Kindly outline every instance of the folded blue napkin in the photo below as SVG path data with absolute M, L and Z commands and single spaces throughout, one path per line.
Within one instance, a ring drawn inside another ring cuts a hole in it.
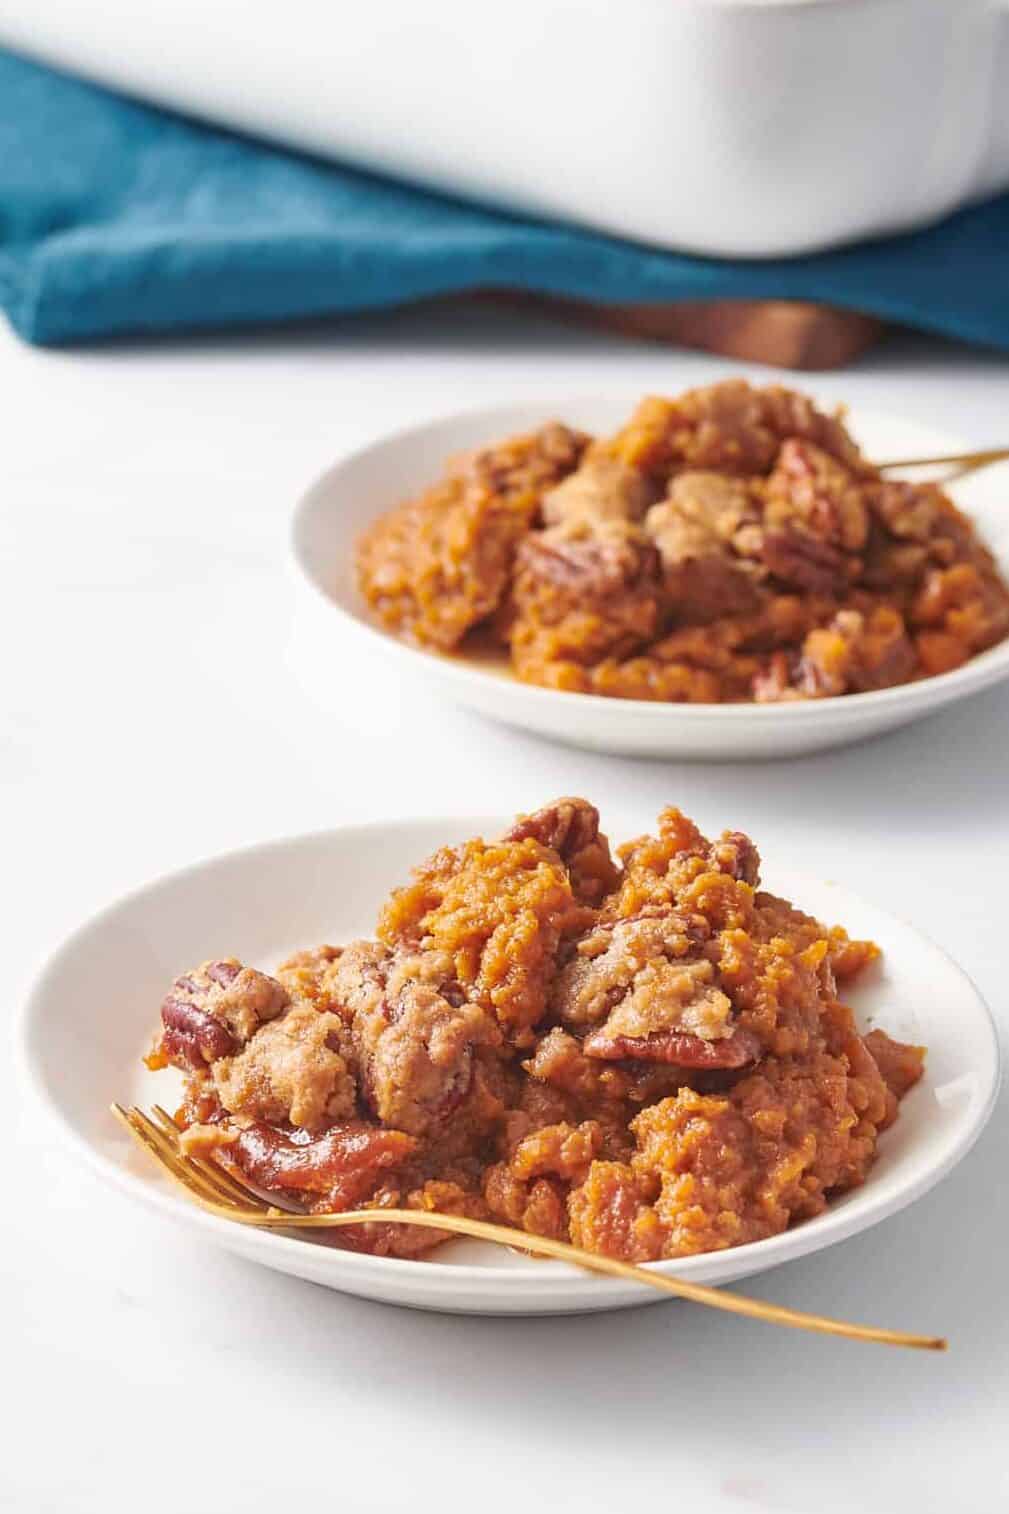
M 21 337 L 41 345 L 76 342 L 114 334 L 257 322 L 395 305 L 420 298 L 482 287 L 507 287 L 605 302 L 659 302 L 718 298 L 787 298 L 818 301 L 1009 350 L 1009 194 L 958 213 L 930 230 L 818 255 L 756 263 L 708 259 L 653 251 L 605 236 L 494 212 L 287 152 L 144 106 L 8 53 L 0 52 L 0 305 Z

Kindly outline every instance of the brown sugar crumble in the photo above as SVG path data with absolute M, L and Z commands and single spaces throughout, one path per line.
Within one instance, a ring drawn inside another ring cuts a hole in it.
M 422 647 L 465 655 L 474 640 L 496 642 L 519 679 L 559 690 L 671 702 L 783 702 L 878 690 L 952 670 L 1009 635 L 1009 590 L 969 521 L 938 487 L 887 480 L 863 457 L 839 418 L 822 413 L 804 396 L 779 387 L 758 389 L 737 379 L 672 398 L 646 398 L 615 436 L 594 440 L 557 422 L 451 462 L 440 482 L 378 520 L 358 543 L 360 590 L 379 624 Z
M 270 976 L 230 958 L 207 962 L 174 980 L 161 1006 L 161 1032 L 148 1066 L 175 1065 L 186 1077 L 180 1120 L 189 1145 L 258 1185 L 321 1212 L 373 1207 L 376 1223 L 326 1236 L 330 1243 L 398 1257 L 422 1256 L 446 1234 L 381 1220 L 383 1208 L 407 1208 L 489 1219 L 632 1262 L 682 1256 L 759 1240 L 822 1211 L 831 1197 L 863 1182 L 901 1099 L 922 1075 L 924 1049 L 894 1041 L 880 1028 L 862 1036 L 838 989 L 878 956 L 878 947 L 818 921 L 760 887 L 760 858 L 750 838 L 730 830 L 711 842 L 675 807 L 660 814 L 656 832 L 611 850 L 593 805 L 568 797 L 518 819 L 501 839 L 444 847 L 418 866 L 380 911 L 375 939 L 301 951 Z

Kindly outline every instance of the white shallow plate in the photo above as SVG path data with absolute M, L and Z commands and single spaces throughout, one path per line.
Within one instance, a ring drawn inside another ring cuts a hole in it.
M 826 700 L 767 706 L 660 704 L 554 691 L 523 684 L 503 670 L 415 649 L 373 625 L 355 582 L 355 543 L 362 530 L 379 515 L 434 480 L 450 455 L 522 432 L 555 417 L 596 434 L 612 431 L 629 415 L 641 392 L 629 393 L 547 399 L 543 402 L 465 412 L 395 433 L 337 462 L 311 488 L 297 509 L 293 532 L 294 556 L 315 600 L 314 635 L 336 655 L 350 632 L 357 633 L 362 653 L 371 649 L 386 654 L 388 679 L 427 680 L 433 691 L 489 717 L 588 749 L 639 756 L 734 759 L 793 756 L 856 741 L 900 726 L 1009 676 L 1009 641 L 950 673 L 896 688 Z M 969 451 L 968 441 L 888 415 L 857 410 L 848 418 L 854 434 L 868 456 L 880 459 Z M 1009 467 L 994 467 L 953 490 L 1009 575 Z
M 22 1047 L 30 1081 L 69 1149 L 124 1192 L 244 1257 L 339 1290 L 382 1301 L 445 1311 L 487 1314 L 551 1314 L 612 1309 L 656 1301 L 654 1291 L 586 1274 L 565 1264 L 530 1260 L 483 1243 L 455 1241 L 436 1251 L 431 1262 L 379 1258 L 331 1249 L 306 1240 L 244 1228 L 204 1213 L 178 1194 L 110 1116 L 110 1102 L 171 1102 L 172 1075 L 147 1073 L 140 1060 L 156 1028 L 158 1007 L 171 978 L 195 962 L 229 953 L 268 969 L 297 947 L 370 935 L 378 905 L 415 863 L 443 843 L 502 832 L 508 821 L 486 816 L 459 820 L 392 822 L 288 839 L 225 855 L 163 878 L 116 903 L 80 928 L 56 953 L 40 976 L 22 1015 Z M 852 997 L 863 1026 L 877 1021 L 895 1035 L 929 1047 L 926 1077 L 905 1099 L 898 1122 L 881 1139 L 879 1158 L 863 1188 L 837 1199 L 825 1214 L 780 1236 L 724 1252 L 653 1265 L 697 1282 L 725 1284 L 830 1245 L 884 1219 L 929 1189 L 968 1152 L 991 1111 L 998 1085 L 998 1044 L 988 1010 L 970 981 L 941 951 L 900 920 L 836 887 L 767 868 L 765 883 L 825 919 L 880 941 L 886 956 Z

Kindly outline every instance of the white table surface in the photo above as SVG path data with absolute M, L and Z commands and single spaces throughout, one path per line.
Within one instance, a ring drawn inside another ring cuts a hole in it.
M 1009 1027 L 1004 971 L 1009 687 L 857 750 L 752 768 L 620 760 L 569 751 L 479 721 L 349 660 L 322 668 L 300 638 L 284 534 L 297 494 L 335 454 L 388 428 L 462 405 L 617 384 L 670 389 L 724 375 L 727 365 L 491 311 L 433 310 L 309 330 L 71 353 L 30 352 L 0 333 L 3 427 L 0 628 L 3 668 L 2 818 L 8 1005 L 15 1005 L 42 957 L 75 923 L 121 891 L 202 855 L 274 835 L 393 814 L 532 807 L 559 792 L 585 792 L 608 813 L 646 816 L 675 801 L 707 826 L 749 829 L 765 852 L 848 883 L 912 919 L 961 961 Z M 66 1160 L 30 1106 L 18 1109 L 19 1153 L 8 1165 L 0 1249 L 6 1445 L 0 1461 L 0 1507 L 21 1511 L 255 1513 L 308 1506 L 348 1510 L 621 1511 L 630 1501 L 700 1514 L 995 1511 L 1008 1494 L 1006 1100 L 972 1154 L 935 1192 L 870 1233 L 754 1280 L 759 1296 L 857 1319 L 949 1333 L 945 1358 L 815 1339 L 675 1304 L 609 1316 L 514 1322 L 423 1315 L 349 1299 L 231 1258 L 129 1204 Z M 816 379 L 821 394 L 900 411 L 986 444 L 1007 440 L 1009 361 L 903 337 L 846 373 Z

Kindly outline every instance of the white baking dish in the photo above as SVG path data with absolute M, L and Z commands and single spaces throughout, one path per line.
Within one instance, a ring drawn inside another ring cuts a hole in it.
M 1005 0 L 510 0 L 506 6 L 463 0 L 379 0 L 371 5 L 295 0 L 277 6 L 243 0 L 0 0 L 0 41 L 150 98 L 357 164 L 514 208 L 564 218 L 662 246 L 715 255 L 757 257 L 797 253 L 926 224 L 968 201 L 1009 185 L 1009 17 Z

